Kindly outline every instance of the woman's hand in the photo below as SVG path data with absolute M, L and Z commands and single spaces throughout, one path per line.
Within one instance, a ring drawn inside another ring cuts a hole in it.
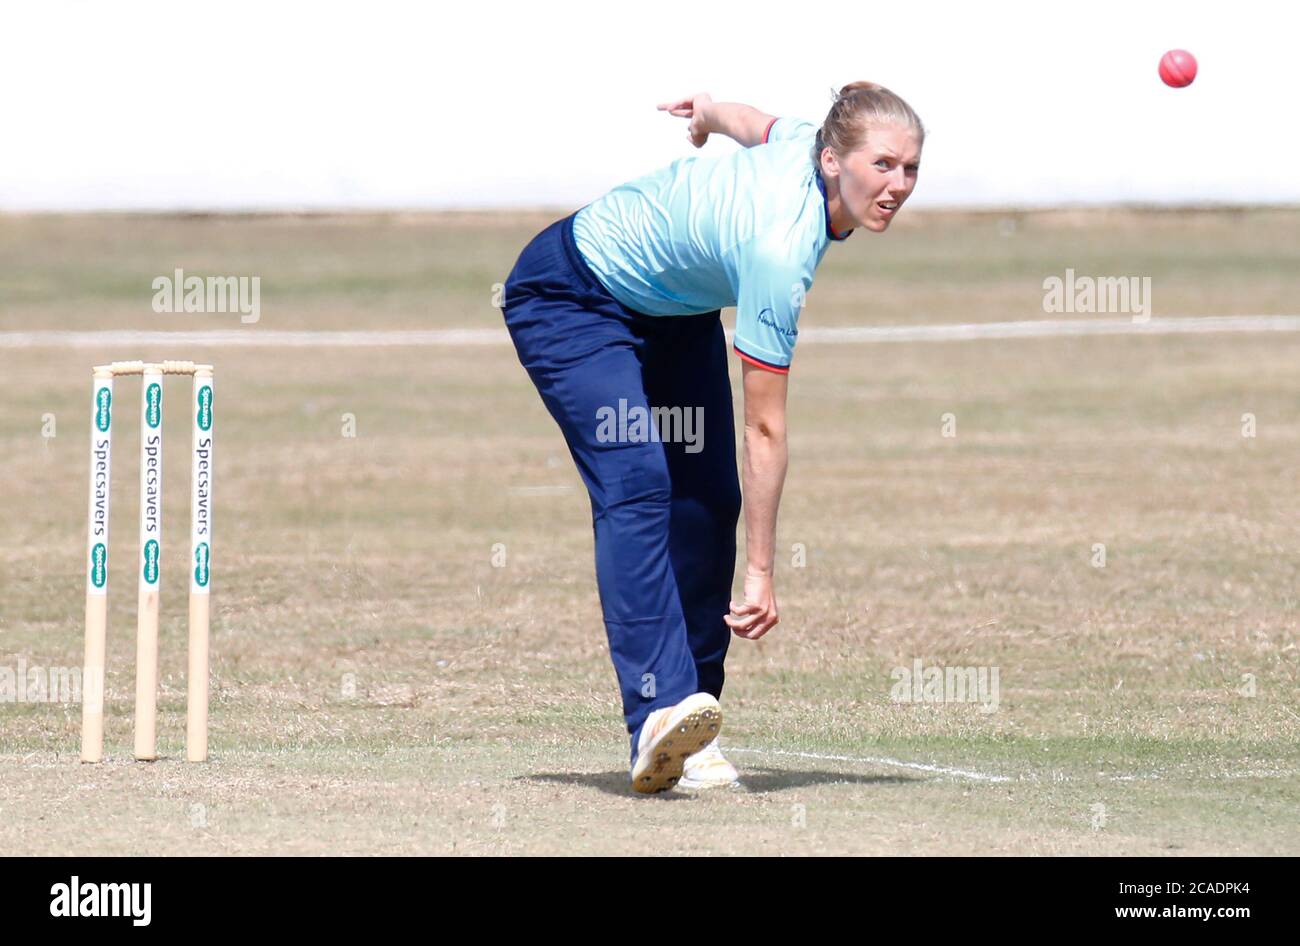
M 752 569 L 747 569 L 744 584 L 745 603 L 738 605 L 734 600 L 730 604 L 730 613 L 724 617 L 724 621 L 738 636 L 751 640 L 760 638 L 779 622 L 772 575 L 759 572 Z
M 708 93 L 698 93 L 679 100 L 658 105 L 658 110 L 667 111 L 674 116 L 690 119 L 686 136 L 693 146 L 699 148 L 704 145 L 713 129 L 709 123 L 708 111 L 713 101 Z

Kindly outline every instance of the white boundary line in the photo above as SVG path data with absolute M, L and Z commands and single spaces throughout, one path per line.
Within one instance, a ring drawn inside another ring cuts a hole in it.
M 1008 776 L 932 764 L 913 762 L 885 757 L 869 757 L 771 749 L 764 749 L 725 745 L 725 752 L 745 753 L 763 756 L 784 756 L 826 761 L 848 762 L 905 769 L 972 781 L 997 783 L 1025 781 L 1057 783 L 1088 780 L 1080 777 L 1050 774 L 1046 778 L 1036 773 L 1014 776 Z M 1248 769 L 1240 771 L 1207 772 L 1191 777 L 1208 779 L 1289 778 L 1300 776 L 1300 772 L 1271 769 Z M 1151 773 L 1142 774 L 1112 774 L 1098 773 L 1097 780 L 1131 782 L 1169 780 L 1175 773 Z
M 814 753 L 798 751 L 748 748 L 727 745 L 723 748 L 728 752 L 750 753 L 765 756 L 786 756 L 827 761 L 844 761 L 907 769 L 983 782 L 1006 782 L 1016 780 L 1011 777 L 931 764 L 911 762 L 883 757 L 863 757 Z
M 510 340 L 505 327 L 468 329 L 323 331 L 231 330 L 177 331 L 66 331 L 48 330 L 0 332 L 0 349 L 21 349 L 45 347 L 129 347 L 156 345 L 227 347 L 300 347 L 304 348 L 367 347 L 460 347 L 508 345 Z M 864 344 L 869 343 L 963 341 L 975 340 L 1116 335 L 1203 334 L 1229 332 L 1300 332 L 1300 315 L 1239 315 L 1225 316 L 1162 318 L 1137 323 L 1130 318 L 1067 319 L 955 324 L 924 324 L 899 326 L 807 327 L 799 335 L 804 343 Z

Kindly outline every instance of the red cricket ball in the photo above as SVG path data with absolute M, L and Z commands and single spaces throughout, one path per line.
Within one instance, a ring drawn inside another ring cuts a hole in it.
M 1181 88 L 1191 84 L 1197 75 L 1198 65 L 1196 59 L 1190 52 L 1180 49 L 1167 51 L 1162 57 L 1159 64 L 1159 75 L 1163 82 L 1170 87 Z

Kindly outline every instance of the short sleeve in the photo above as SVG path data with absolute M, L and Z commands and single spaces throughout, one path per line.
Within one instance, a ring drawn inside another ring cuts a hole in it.
M 738 282 L 736 320 L 733 347 L 741 358 L 764 368 L 782 373 L 788 372 L 798 333 L 797 323 L 811 279 L 799 266 L 790 264 L 788 248 L 766 248 L 760 238 L 743 243 L 733 251 L 733 271 Z
M 762 143 L 803 138 L 811 140 L 815 137 L 818 127 L 813 123 L 797 118 L 784 117 L 775 119 L 769 124 Z

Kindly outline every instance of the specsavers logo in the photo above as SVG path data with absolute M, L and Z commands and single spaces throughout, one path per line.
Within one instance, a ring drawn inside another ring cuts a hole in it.
M 96 543 L 91 550 L 91 570 L 90 577 L 94 588 L 104 588 L 106 581 L 106 547 L 104 543 Z
M 149 385 L 145 392 L 146 402 L 146 408 L 145 417 L 147 425 L 151 428 L 157 428 L 161 421 L 161 400 L 162 392 L 161 385 L 155 382 Z
M 145 582 L 150 585 L 157 584 L 159 575 L 159 544 L 157 540 L 151 539 L 146 542 L 143 551 L 143 577 Z
M 212 386 L 204 385 L 196 395 L 197 408 L 196 423 L 201 430 L 207 431 L 211 428 L 212 418 L 211 414 L 212 404 Z
M 200 587 L 207 587 L 209 579 L 209 547 L 207 542 L 199 542 L 194 551 L 195 562 L 194 577 L 196 585 Z
M 108 432 L 111 422 L 111 405 L 112 393 L 110 389 L 106 387 L 97 388 L 95 422 L 99 432 Z

